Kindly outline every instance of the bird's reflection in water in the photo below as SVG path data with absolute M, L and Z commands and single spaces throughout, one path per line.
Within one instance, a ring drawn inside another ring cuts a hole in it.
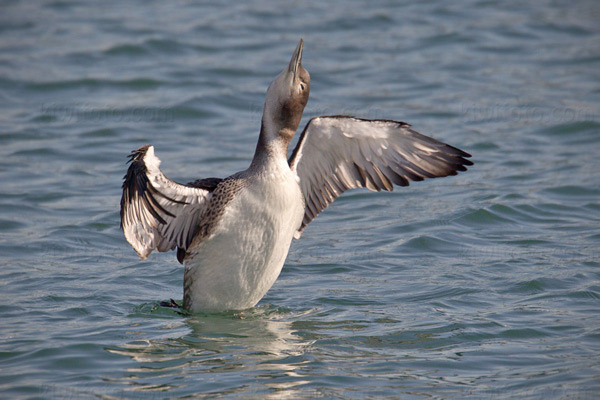
M 131 391 L 153 392 L 160 397 L 181 397 L 200 393 L 223 394 L 229 393 L 260 394 L 261 398 L 293 398 L 298 394 L 293 388 L 307 383 L 300 369 L 309 361 L 305 355 L 312 342 L 295 333 L 291 322 L 298 316 L 269 306 L 262 306 L 247 311 L 208 315 L 183 315 L 178 318 L 155 319 L 165 336 L 132 341 L 122 346 L 107 348 L 108 352 L 127 356 L 136 361 L 138 365 L 128 368 L 125 375 L 115 380 L 126 386 L 124 390 Z M 140 323 L 128 334 L 143 336 Z M 156 325 L 150 331 L 157 332 Z

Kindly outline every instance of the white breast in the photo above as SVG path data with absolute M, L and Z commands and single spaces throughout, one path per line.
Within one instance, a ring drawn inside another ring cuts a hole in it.
M 185 263 L 186 267 L 186 280 L 191 279 L 186 295 L 191 299 L 190 309 L 194 311 L 217 312 L 226 310 L 245 309 L 254 306 L 266 293 L 278 277 L 285 261 L 293 235 L 300 226 L 304 213 L 304 202 L 296 177 L 285 164 L 285 168 L 279 168 L 250 178 L 248 184 L 236 194 L 235 199 L 230 203 L 212 235 L 190 251 Z

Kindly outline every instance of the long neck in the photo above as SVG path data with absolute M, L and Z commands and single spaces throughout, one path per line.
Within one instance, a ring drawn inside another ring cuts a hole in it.
M 265 121 L 264 115 L 261 125 L 261 129 L 259 138 L 250 168 L 259 169 L 267 167 L 270 163 L 279 163 L 283 161 L 287 163 L 287 158 L 288 148 L 293 132 L 290 136 L 288 132 L 282 132 L 270 121 Z

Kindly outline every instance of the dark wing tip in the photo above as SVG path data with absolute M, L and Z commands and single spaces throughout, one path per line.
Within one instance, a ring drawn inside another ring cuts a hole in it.
M 475 164 L 467 158 L 471 157 L 471 154 L 450 145 L 446 145 L 444 149 L 445 156 L 444 159 L 448 164 L 448 166 L 454 171 L 449 175 L 456 175 L 458 170 L 462 172 L 467 171 L 467 166 L 471 166 Z
M 472 155 L 460 149 L 450 145 L 446 144 L 447 148 L 451 151 L 452 154 L 457 156 L 466 158 L 470 158 L 473 156 Z M 468 160 L 464 160 L 467 166 L 468 165 L 473 165 L 473 163 L 472 162 Z
M 130 163 L 134 161 L 138 161 L 143 160 L 144 156 L 145 156 L 147 151 L 151 146 L 152 145 L 148 144 L 142 146 L 135 150 L 131 151 L 128 157 L 127 163 Z
M 124 229 L 124 219 L 127 211 L 136 195 L 145 202 L 153 216 L 160 222 L 164 221 L 162 217 L 156 212 L 155 208 L 164 211 L 152 196 L 152 192 L 155 192 L 148 179 L 147 174 L 147 168 L 143 160 L 147 152 L 151 145 L 144 145 L 130 153 L 128 157 L 129 168 L 124 176 L 122 186 L 122 195 L 120 203 L 121 229 Z

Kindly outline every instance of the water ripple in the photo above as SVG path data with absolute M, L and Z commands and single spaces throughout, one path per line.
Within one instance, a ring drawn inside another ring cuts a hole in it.
M 0 276 L 3 286 L 0 310 L 0 385 L 6 398 L 466 398 L 596 398 L 600 385 L 598 300 L 600 296 L 600 184 L 597 171 L 600 143 L 598 6 L 594 3 L 502 4 L 473 0 L 459 8 L 440 2 L 354 2 L 338 6 L 317 2 L 276 4 L 268 0 L 249 3 L 140 3 L 56 1 L 4 2 L 0 19 Z M 159 305 L 171 298 L 181 302 L 183 269 L 172 254 L 154 254 L 146 261 L 139 260 L 119 230 L 119 197 L 127 153 L 143 144 L 153 143 L 168 177 L 183 182 L 206 176 L 224 176 L 247 167 L 255 148 L 267 84 L 285 66 L 299 37 L 305 37 L 304 65 L 311 73 L 311 98 L 304 117 L 342 113 L 407 121 L 418 131 L 472 152 L 475 166 L 459 176 L 411 184 L 392 193 L 348 192 L 333 204 L 294 242 L 280 278 L 256 309 L 213 315 L 196 315 Z

